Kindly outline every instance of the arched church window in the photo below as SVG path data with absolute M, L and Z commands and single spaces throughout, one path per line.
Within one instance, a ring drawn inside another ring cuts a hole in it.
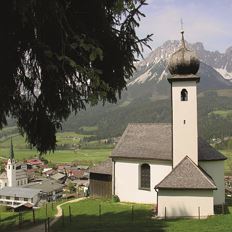
M 188 101 L 188 91 L 186 89 L 182 89 L 181 94 L 181 101 Z
M 141 165 L 140 176 L 140 188 L 143 189 L 150 189 L 150 165 L 148 164 L 143 164 Z

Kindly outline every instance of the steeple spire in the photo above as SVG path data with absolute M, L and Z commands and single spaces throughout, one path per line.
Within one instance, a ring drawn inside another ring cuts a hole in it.
M 182 44 L 181 47 L 186 49 L 184 37 L 184 32 L 183 25 L 183 21 L 181 17 L 181 35 L 182 33 L 181 40 Z
M 13 147 L 12 136 L 11 138 L 10 151 L 10 160 L 12 161 L 14 158 L 14 152 Z

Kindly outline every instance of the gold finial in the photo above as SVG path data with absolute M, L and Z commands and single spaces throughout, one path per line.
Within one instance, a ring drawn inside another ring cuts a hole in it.
M 184 35 L 183 22 L 182 17 L 180 21 L 181 25 L 181 29 L 182 39 L 181 38 L 182 42 L 182 47 L 185 48 L 186 48 L 185 44 Z

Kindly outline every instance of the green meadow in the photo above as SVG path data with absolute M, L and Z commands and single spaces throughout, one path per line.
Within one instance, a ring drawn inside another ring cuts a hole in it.
M 77 162 L 81 164 L 94 164 L 102 161 L 106 159 L 110 155 L 112 150 L 112 146 L 110 146 L 94 141 L 87 143 L 82 143 L 82 140 L 87 137 L 92 135 L 84 135 L 73 132 L 64 132 L 62 133 L 57 133 L 57 149 L 53 152 L 49 152 L 43 155 L 44 158 L 53 163 Z M 28 159 L 40 156 L 36 149 L 31 149 L 27 143 L 24 137 L 18 134 L 12 134 L 14 135 L 3 137 L 0 141 L 0 155 L 1 159 L 9 157 L 10 141 L 12 136 L 14 148 L 14 152 L 16 160 L 23 160 Z M 83 145 L 83 148 L 80 147 Z
M 133 212 L 132 209 L 132 204 L 126 203 L 113 203 L 110 201 L 95 199 L 89 199 L 79 202 L 70 204 L 72 217 L 70 223 L 69 212 L 69 204 L 62 206 L 64 213 L 64 221 L 60 220 L 53 226 L 51 231 L 58 232 L 80 231 L 85 232 L 109 232 L 107 231 L 116 232 L 130 231 L 137 232 L 189 232 L 187 231 L 196 232 L 231 232 L 232 224 L 232 214 L 218 215 L 212 216 L 206 219 L 198 220 L 200 219 L 187 219 L 165 220 L 160 220 L 152 218 L 153 215 L 154 205 L 133 204 Z M 100 205 L 100 211 L 98 210 Z M 232 208 L 229 208 L 230 212 Z
M 10 230 L 14 231 L 19 228 L 19 213 L 15 212 L 7 211 L 4 206 L 0 206 L 0 230 L 1 232 L 5 232 Z M 57 212 L 56 207 L 57 205 L 63 203 L 61 202 L 65 202 L 65 200 L 61 201 L 59 201 L 51 203 L 47 203 L 47 206 L 44 204 L 41 208 L 35 209 L 35 224 L 39 224 L 44 222 L 44 221 L 48 216 L 50 219 L 54 218 L 54 217 Z M 34 226 L 33 217 L 33 212 L 31 211 L 25 211 L 27 212 L 23 212 L 22 216 L 23 220 L 21 227 L 22 227 L 21 231 L 23 231 L 28 227 Z

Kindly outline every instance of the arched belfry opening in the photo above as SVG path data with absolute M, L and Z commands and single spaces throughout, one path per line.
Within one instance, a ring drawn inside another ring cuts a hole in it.
M 188 91 L 186 89 L 182 89 L 181 94 L 181 101 L 188 101 Z

